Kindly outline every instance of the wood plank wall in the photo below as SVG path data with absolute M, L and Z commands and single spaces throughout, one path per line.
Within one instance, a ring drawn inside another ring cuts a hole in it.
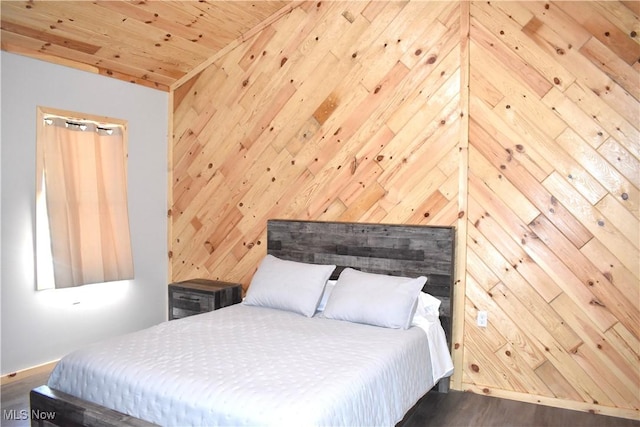
M 476 391 L 536 402 L 540 401 L 576 409 L 619 408 L 615 413 L 637 419 L 640 405 L 639 334 L 639 203 L 640 45 L 639 2 L 522 2 L 473 2 L 470 7 L 470 44 L 469 209 L 463 382 Z M 489 310 L 490 324 L 485 331 L 473 326 L 477 310 Z
M 241 282 L 246 286 L 265 251 L 267 218 L 276 218 L 448 225 L 457 225 L 461 259 L 457 259 L 457 322 L 454 340 L 454 387 L 508 398 L 632 418 L 639 418 L 640 374 L 639 196 L 640 180 L 640 3 L 630 2 L 304 2 L 174 91 L 170 250 L 172 281 L 201 276 Z M 489 327 L 476 327 L 477 310 L 489 311 Z

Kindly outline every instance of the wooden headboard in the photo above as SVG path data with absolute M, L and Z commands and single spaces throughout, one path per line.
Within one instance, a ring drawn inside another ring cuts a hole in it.
M 317 264 L 335 264 L 337 267 L 332 278 L 335 279 L 346 266 L 366 272 L 398 276 L 415 277 L 423 275 L 428 278 L 423 290 L 442 300 L 440 313 L 441 321 L 451 348 L 452 321 L 452 300 L 454 269 L 454 252 L 455 228 L 450 227 L 307 221 L 285 220 L 269 220 L 267 225 L 267 253 L 282 259 Z

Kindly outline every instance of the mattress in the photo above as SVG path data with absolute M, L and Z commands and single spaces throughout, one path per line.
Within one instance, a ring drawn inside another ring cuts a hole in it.
M 238 304 L 215 311 L 169 322 L 103 342 L 71 353 L 58 363 L 47 382 L 50 387 L 127 414 L 162 425 L 173 426 L 200 425 L 248 426 L 393 425 L 437 382 L 431 355 L 444 351 L 435 344 L 429 345 L 428 330 L 442 342 L 445 334 L 439 324 L 400 330 L 320 318 L 309 318 L 290 312 Z M 439 368 L 436 362 L 436 375 L 448 374 L 447 368 Z

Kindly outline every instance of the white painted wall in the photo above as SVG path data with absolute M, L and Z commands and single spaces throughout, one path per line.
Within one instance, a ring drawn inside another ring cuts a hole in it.
M 0 225 L 1 373 L 5 374 L 55 360 L 75 349 L 98 340 L 141 329 L 167 319 L 167 194 L 168 94 L 163 92 L 106 77 L 16 55 L 2 51 L 0 59 L 1 68 Z M 128 193 L 135 280 L 91 285 L 71 289 L 35 291 L 34 260 L 35 157 L 36 109 L 37 105 L 128 120 Z

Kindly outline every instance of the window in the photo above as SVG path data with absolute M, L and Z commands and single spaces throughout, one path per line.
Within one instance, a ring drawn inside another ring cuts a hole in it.
M 133 265 L 129 230 L 126 163 L 127 158 L 126 121 L 39 107 L 37 117 L 36 261 L 37 289 L 63 288 L 86 284 L 122 280 L 133 278 Z

